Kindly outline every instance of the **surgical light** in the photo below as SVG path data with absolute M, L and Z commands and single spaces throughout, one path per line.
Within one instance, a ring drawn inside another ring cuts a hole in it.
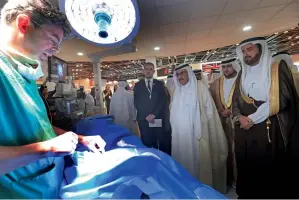
M 59 5 L 61 11 L 65 13 L 73 29 L 73 34 L 79 38 L 83 39 L 91 43 L 101 46 L 120 46 L 131 42 L 138 32 L 140 21 L 139 11 L 138 7 L 137 0 L 64 0 L 60 0 Z

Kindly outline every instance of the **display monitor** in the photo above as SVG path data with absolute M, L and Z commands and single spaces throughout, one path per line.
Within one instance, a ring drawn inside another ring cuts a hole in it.
M 59 82 L 64 82 L 66 79 L 67 74 L 68 76 L 67 62 L 57 57 L 53 56 L 49 58 L 48 59 L 49 81 L 52 82 L 58 83 Z

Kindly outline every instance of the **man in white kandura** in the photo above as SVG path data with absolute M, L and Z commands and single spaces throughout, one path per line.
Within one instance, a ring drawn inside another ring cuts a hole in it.
M 115 122 L 117 124 L 122 126 L 126 128 L 132 132 L 134 132 L 134 123 L 136 123 L 136 110 L 134 106 L 133 94 L 132 94 L 125 89 L 128 85 L 129 84 L 125 81 L 119 81 L 117 90 L 116 91 L 113 95 L 111 100 L 110 107 L 110 111 L 109 113 L 114 116 Z
M 172 156 L 181 164 L 196 178 L 202 182 L 211 186 L 221 192 L 226 193 L 226 160 L 228 152 L 227 151 L 227 142 L 215 104 L 206 85 L 200 81 L 197 80 L 189 64 L 182 64 L 176 67 L 174 77 L 175 88 L 173 98 L 171 104 L 171 109 L 170 118 L 172 130 Z

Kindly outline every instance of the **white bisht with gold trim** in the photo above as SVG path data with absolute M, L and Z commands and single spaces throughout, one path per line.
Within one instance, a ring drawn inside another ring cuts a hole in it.
M 190 66 L 188 65 L 182 67 L 188 71 L 189 81 L 185 86 L 181 86 L 175 74 L 173 78 L 175 85 L 175 87 L 170 108 L 170 118 L 172 130 L 172 157 L 186 168 L 192 175 L 203 183 L 211 186 L 222 193 L 226 192 L 226 162 L 228 151 L 226 138 L 216 107 L 209 91 L 206 85 L 200 81 L 197 80 Z

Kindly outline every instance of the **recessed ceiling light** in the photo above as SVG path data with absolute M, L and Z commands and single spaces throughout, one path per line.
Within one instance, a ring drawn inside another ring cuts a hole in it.
M 288 36 L 288 39 L 292 39 L 291 35 L 289 38 Z
M 245 26 L 243 27 L 243 31 L 248 31 L 252 29 L 252 26 L 250 25 Z
M 288 31 L 283 32 L 286 33 L 288 33 Z
M 160 47 L 155 47 L 154 50 L 156 51 L 160 50 Z
M 298 39 L 299 37 L 299 36 L 296 36 L 295 39 Z
M 278 35 L 278 32 L 276 32 L 275 35 Z
M 78 56 L 82 56 L 85 55 L 81 52 L 78 52 L 77 54 Z
M 236 44 L 237 47 L 239 44 Z
M 249 26 L 244 26 L 243 29 L 243 31 L 250 31 L 252 28 L 252 26 L 248 25 Z

